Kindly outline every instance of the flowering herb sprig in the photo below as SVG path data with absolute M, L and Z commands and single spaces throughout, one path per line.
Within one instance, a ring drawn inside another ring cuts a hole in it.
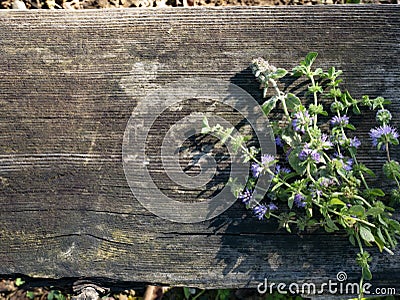
M 273 217 L 279 220 L 280 226 L 291 232 L 293 228 L 304 230 L 309 227 L 321 226 L 328 232 L 334 232 L 342 229 L 348 234 L 351 244 L 358 246 L 359 250 L 356 260 L 362 271 L 360 289 L 364 280 L 372 278 L 369 264 L 372 258 L 363 247 L 375 245 L 381 250 L 393 254 L 392 250 L 396 245 L 400 230 L 400 223 L 392 217 L 393 208 L 389 206 L 400 201 L 400 164 L 390 157 L 390 148 L 399 144 L 397 131 L 390 123 L 392 115 L 386 107 L 390 102 L 380 97 L 374 99 L 364 96 L 360 99 L 353 98 L 348 91 L 343 91 L 340 87 L 342 71 L 331 68 L 325 72 L 320 68 L 312 68 L 318 53 L 311 52 L 290 72 L 282 68 L 276 68 L 260 57 L 252 61 L 251 67 L 263 90 L 263 97 L 268 99 L 261 106 L 267 116 L 274 108 L 281 108 L 283 112 L 282 120 L 273 124 L 278 155 L 261 154 L 259 149 L 245 146 L 249 137 L 232 137 L 233 128 L 226 129 L 219 125 L 210 127 L 205 117 L 202 133 L 214 132 L 225 141 L 230 141 L 235 149 L 242 152 L 246 161 L 251 163 L 251 176 L 244 191 L 239 191 L 236 195 L 260 220 Z M 376 111 L 377 127 L 370 130 L 371 145 L 386 153 L 386 161 L 383 167 L 384 174 L 398 185 L 392 190 L 389 205 L 382 189 L 369 186 L 365 177 L 374 177 L 375 173 L 357 159 L 357 150 L 361 145 L 360 139 L 354 134 L 356 129 L 350 121 L 351 115 L 360 115 L 362 106 Z M 284 76 L 305 77 L 309 83 L 306 96 L 311 98 L 311 103 L 307 105 L 306 99 L 301 100 L 296 94 L 283 92 L 279 87 L 278 80 Z M 268 191 L 266 199 L 256 200 L 255 183 L 260 176 L 273 176 L 272 184 Z M 274 94 L 268 97 L 270 88 Z M 277 209 L 285 205 L 287 209 Z

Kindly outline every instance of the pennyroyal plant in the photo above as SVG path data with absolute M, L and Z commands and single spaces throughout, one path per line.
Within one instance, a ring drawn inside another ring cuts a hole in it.
M 260 57 L 252 61 L 251 67 L 263 90 L 263 97 L 268 99 L 261 106 L 267 116 L 274 109 L 283 111 L 281 120 L 272 123 L 277 149 L 277 156 L 262 152 L 254 147 L 247 147 L 247 138 L 232 136 L 233 128 L 226 129 L 219 125 L 211 127 L 205 117 L 202 132 L 206 134 L 212 132 L 220 137 L 223 141 L 228 141 L 244 154 L 244 162 L 250 162 L 250 174 L 245 190 L 238 190 L 234 179 L 230 180 L 234 193 L 254 214 L 259 220 L 276 218 L 281 226 L 290 232 L 295 228 L 301 231 L 311 227 L 321 226 L 328 232 L 334 232 L 342 229 L 348 234 L 351 244 L 358 246 L 359 250 L 356 260 L 362 271 L 360 290 L 365 279 L 371 279 L 370 263 L 372 259 L 364 247 L 375 245 L 381 250 L 393 254 L 392 250 L 396 245 L 400 230 L 400 223 L 392 218 L 393 205 L 400 202 L 400 164 L 390 157 L 390 148 L 399 144 L 397 130 L 391 125 L 392 115 L 386 107 L 390 102 L 381 97 L 371 99 L 367 96 L 357 99 L 353 98 L 348 91 L 343 91 L 340 86 L 342 72 L 332 67 L 325 71 L 320 68 L 312 68 L 318 53 L 311 52 L 290 72 L 282 68 L 276 68 Z M 357 150 L 362 144 L 356 133 L 356 129 L 350 119 L 352 115 L 359 115 L 363 107 L 376 111 L 376 127 L 371 129 L 369 134 L 373 146 L 385 153 L 386 161 L 383 166 L 383 173 L 397 185 L 391 192 L 388 202 L 382 189 L 370 186 L 365 179 L 375 176 L 374 172 L 357 159 Z M 289 93 L 279 87 L 278 80 L 288 76 L 305 78 L 309 83 L 305 95 Z M 264 199 L 258 199 L 255 189 L 257 179 L 263 176 L 272 176 L 272 183 Z M 268 93 L 272 88 L 273 94 Z

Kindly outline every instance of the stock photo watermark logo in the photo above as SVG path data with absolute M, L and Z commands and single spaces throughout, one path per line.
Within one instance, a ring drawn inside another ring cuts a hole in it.
M 181 167 L 179 154 L 180 150 L 185 142 L 193 136 L 200 135 L 203 119 L 206 116 L 210 125 L 220 124 L 225 127 L 230 128 L 237 126 L 237 123 L 233 124 L 221 114 L 213 114 L 210 110 L 206 112 L 196 111 L 196 104 L 192 112 L 172 124 L 167 120 L 164 125 L 168 127 L 160 145 L 149 145 L 149 136 L 154 129 L 154 123 L 162 123 L 163 114 L 167 109 L 179 111 L 181 104 L 188 101 L 195 103 L 205 101 L 225 107 L 227 112 L 234 111 L 240 114 L 243 121 L 249 124 L 261 149 L 261 154 L 268 153 L 273 155 L 276 153 L 274 137 L 267 118 L 256 100 L 242 88 L 222 80 L 207 78 L 187 78 L 161 87 L 140 99 L 129 120 L 125 130 L 123 142 L 123 167 L 127 181 L 136 199 L 149 211 L 160 217 L 171 221 L 183 223 L 196 223 L 216 217 L 230 207 L 236 200 L 227 184 L 214 195 L 202 201 L 181 201 L 167 195 L 155 182 L 149 169 L 152 155 L 149 151 L 152 147 L 160 158 L 160 170 L 165 173 L 172 182 L 182 188 L 182 196 L 186 191 L 195 190 L 207 190 L 218 169 L 217 162 L 212 156 L 206 153 L 200 153 L 201 157 L 197 157 L 196 164 L 200 172 L 194 176 L 188 175 Z M 244 188 L 246 184 L 249 171 L 250 163 L 243 163 L 243 158 L 232 149 L 232 145 L 222 142 L 229 153 L 229 178 L 236 178 L 235 185 Z M 258 181 L 257 185 L 268 187 L 271 179 L 266 176 Z M 231 134 L 236 136 L 241 134 L 235 127 Z
M 330 279 L 326 282 L 319 284 L 308 282 L 298 283 L 294 282 L 289 284 L 281 282 L 277 283 L 273 282 L 269 282 L 267 278 L 264 279 L 264 282 L 260 282 L 257 287 L 258 294 L 272 294 L 275 290 L 280 294 L 292 294 L 315 295 L 327 294 L 336 295 L 355 295 L 361 292 L 365 295 L 374 295 L 378 296 L 396 295 L 396 289 L 391 287 L 373 287 L 371 283 L 365 282 L 360 287 L 360 283 L 354 282 L 347 282 L 348 278 L 346 272 L 339 271 L 334 280 Z

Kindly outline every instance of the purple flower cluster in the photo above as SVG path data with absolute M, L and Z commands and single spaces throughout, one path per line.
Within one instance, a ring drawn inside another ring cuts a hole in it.
M 260 220 L 264 218 L 265 214 L 269 211 L 273 211 L 278 209 L 278 207 L 273 203 L 271 203 L 266 206 L 260 204 L 253 208 L 253 212 L 256 217 Z
M 301 112 L 297 112 L 294 116 L 294 120 L 293 118 L 292 123 L 293 128 L 296 132 L 300 132 L 303 134 L 305 133 L 306 127 L 307 126 L 311 125 L 313 121 L 313 118 L 309 115 L 308 111 L 299 111 Z
M 382 126 L 372 129 L 371 129 L 369 134 L 372 140 L 372 142 L 373 146 L 377 146 L 380 143 L 382 143 L 380 150 L 385 150 L 386 148 L 386 143 L 391 143 L 391 141 L 396 140 L 398 139 L 399 135 L 396 129 L 392 127 L 389 125 L 382 125 Z
M 301 193 L 300 195 L 299 193 L 295 195 L 294 200 L 294 204 L 299 208 L 304 208 L 306 205 L 305 198 Z
M 246 188 L 244 192 L 240 193 L 238 199 L 242 201 L 245 205 L 248 205 L 250 202 L 252 198 L 252 191 L 247 188 Z
M 326 134 L 322 134 L 321 138 L 322 146 L 324 149 L 328 149 L 332 147 L 333 147 L 333 143 L 329 140 L 329 136 Z
M 331 187 L 329 186 L 335 185 L 335 181 L 331 178 L 329 178 L 323 177 L 320 181 L 319 183 L 321 187 L 326 188 Z
M 278 136 L 275 138 L 275 142 L 277 146 L 282 147 L 284 146 L 282 139 Z
M 316 163 L 322 162 L 321 161 L 321 157 L 320 153 L 316 150 L 310 149 L 310 147 L 309 143 L 306 143 L 301 151 L 298 156 L 301 161 L 305 161 L 306 159 L 310 158 Z
M 341 116 L 334 116 L 330 121 L 332 126 L 344 126 L 348 124 L 349 124 L 349 117 L 348 117 L 345 115 Z
M 263 169 L 264 168 L 257 163 L 253 163 L 251 166 L 251 170 L 253 177 L 258 178 L 260 176 Z
M 253 163 L 251 166 L 251 170 L 253 177 L 257 178 L 261 175 L 264 168 L 267 168 L 272 165 L 273 161 L 274 163 L 275 157 L 272 155 L 268 154 L 264 154 L 263 156 L 262 154 L 261 161 L 262 165 L 260 165 L 257 163 Z
M 291 173 L 291 170 L 288 168 L 284 167 L 280 165 L 276 165 L 275 172 L 275 174 L 279 175 L 280 174 L 287 174 Z
M 356 137 L 354 137 L 350 139 L 350 143 L 349 145 L 350 147 L 359 148 L 361 144 L 361 141 Z
M 336 153 L 335 152 L 334 157 L 339 160 L 341 164 L 343 169 L 347 171 L 351 171 L 353 167 L 353 163 L 354 163 L 353 159 L 346 157 L 345 157 L 341 154 Z

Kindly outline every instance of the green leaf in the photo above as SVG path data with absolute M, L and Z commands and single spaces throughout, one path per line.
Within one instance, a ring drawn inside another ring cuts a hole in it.
M 383 166 L 383 171 L 387 178 L 391 179 L 400 178 L 400 165 L 397 161 L 393 160 L 389 162 L 386 162 Z
M 301 100 L 295 95 L 291 93 L 288 93 L 285 98 L 286 104 L 288 108 L 289 109 L 295 111 L 293 110 L 297 110 L 298 106 L 302 105 L 301 104 Z
M 366 213 L 368 215 L 374 216 L 375 217 L 383 213 L 384 211 L 384 209 L 380 207 L 372 207 L 368 209 Z
M 318 84 L 317 82 L 314 86 L 310 86 L 308 87 L 308 91 L 312 93 L 322 93 L 323 91 L 322 87 L 318 85 Z
M 385 193 L 383 192 L 384 191 L 378 188 L 372 188 L 374 189 L 369 189 L 368 191 L 370 195 L 381 197 L 385 196 Z
M 385 239 L 382 233 L 380 228 L 378 226 L 377 231 L 377 238 L 378 236 L 380 240 L 381 240 L 384 244 L 386 240 Z
M 329 114 L 325 111 L 324 110 L 322 104 L 314 105 L 316 104 L 310 104 L 309 109 L 311 115 L 316 115 L 318 114 L 326 116 Z
M 379 237 L 375 236 L 374 239 L 375 239 L 375 243 L 376 243 L 380 251 L 381 252 L 382 252 L 385 246 L 384 243 Z
M 282 140 L 290 146 L 293 147 L 294 145 L 294 141 L 292 137 L 292 136 L 288 130 L 284 130 L 282 133 L 282 137 L 281 135 Z
M 354 170 L 363 172 L 364 173 L 372 177 L 376 177 L 375 176 L 374 172 L 363 164 L 362 163 L 358 163 L 360 164 L 354 166 Z
M 206 116 L 204 116 L 202 122 L 202 126 L 201 133 L 204 134 L 208 134 L 211 130 L 210 126 L 209 125 L 208 120 Z
M 49 292 L 47 296 L 47 299 L 50 300 L 54 300 L 55 298 L 54 291 L 53 290 Z
M 361 112 L 358 106 L 359 105 L 354 104 L 352 108 L 353 113 L 358 115 L 362 113 Z
M 349 208 L 348 213 L 351 215 L 355 215 L 357 217 L 361 217 L 365 216 L 365 208 L 361 205 L 353 205 L 353 206 Z
M 370 242 L 374 242 L 375 240 L 374 236 L 371 232 L 371 231 L 368 227 L 364 227 L 366 226 L 360 224 L 359 226 L 359 230 L 360 236 L 363 240 L 370 243 Z
M 278 99 L 279 98 L 274 96 L 263 103 L 262 106 L 261 106 L 264 113 L 264 114 L 268 116 L 271 111 L 276 107 L 276 104 Z
M 370 270 L 368 265 L 362 268 L 362 275 L 364 279 L 371 280 L 372 278 L 372 274 Z
M 354 246 L 356 245 L 354 236 L 353 235 L 349 235 L 349 239 L 350 243 Z
M 316 68 L 314 72 L 313 73 L 314 76 L 320 76 L 324 73 L 323 72 L 322 68 Z
M 16 278 L 15 280 L 15 284 L 17 287 L 21 286 L 26 282 L 20 278 Z
M 305 66 L 309 67 L 313 64 L 315 60 L 318 55 L 318 53 L 316 52 L 309 52 L 305 58 L 304 62 Z
M 35 298 L 35 295 L 33 291 L 27 291 L 26 294 L 27 297 L 32 300 Z
M 329 202 L 330 205 L 335 205 L 346 206 L 346 203 L 345 203 L 341 200 L 338 198 L 332 198 Z
M 221 141 L 222 144 L 226 144 L 225 143 L 231 136 L 231 135 L 235 128 L 234 127 L 230 127 L 232 128 L 229 128 L 222 132 Z
M 385 103 L 385 99 L 382 97 L 378 97 L 373 100 L 372 101 L 373 104 L 372 105 L 373 110 L 375 110 L 377 108 L 383 107 L 384 103 Z
M 340 229 L 336 226 L 336 224 L 331 220 L 333 219 L 327 218 L 326 221 L 327 228 L 328 226 L 332 231 L 336 231 Z
M 302 175 L 304 174 L 306 170 L 306 166 L 299 160 L 298 156 L 302 149 L 301 147 L 296 147 L 294 150 L 293 149 L 289 155 L 289 163 L 292 168 L 299 174 Z
M 356 130 L 355 126 L 351 124 L 348 124 L 344 127 L 352 130 Z
M 268 89 L 268 85 L 266 85 L 263 90 L 263 98 L 266 98 L 267 96 Z
M 183 291 L 184 293 L 185 299 L 189 299 L 191 295 L 190 288 L 187 287 L 183 287 Z
M 299 77 L 303 75 L 306 75 L 307 73 L 307 67 L 303 65 L 306 63 L 303 61 L 302 60 L 301 65 L 294 67 L 292 71 L 293 72 L 293 76 Z
M 292 194 L 288 199 L 288 206 L 291 210 L 292 209 L 294 202 L 294 194 Z
M 216 300 L 228 300 L 231 292 L 230 289 L 218 289 L 217 293 Z
M 286 70 L 282 68 L 278 68 L 272 75 L 271 73 L 271 78 L 278 79 L 284 77 L 288 73 L 287 70 Z

